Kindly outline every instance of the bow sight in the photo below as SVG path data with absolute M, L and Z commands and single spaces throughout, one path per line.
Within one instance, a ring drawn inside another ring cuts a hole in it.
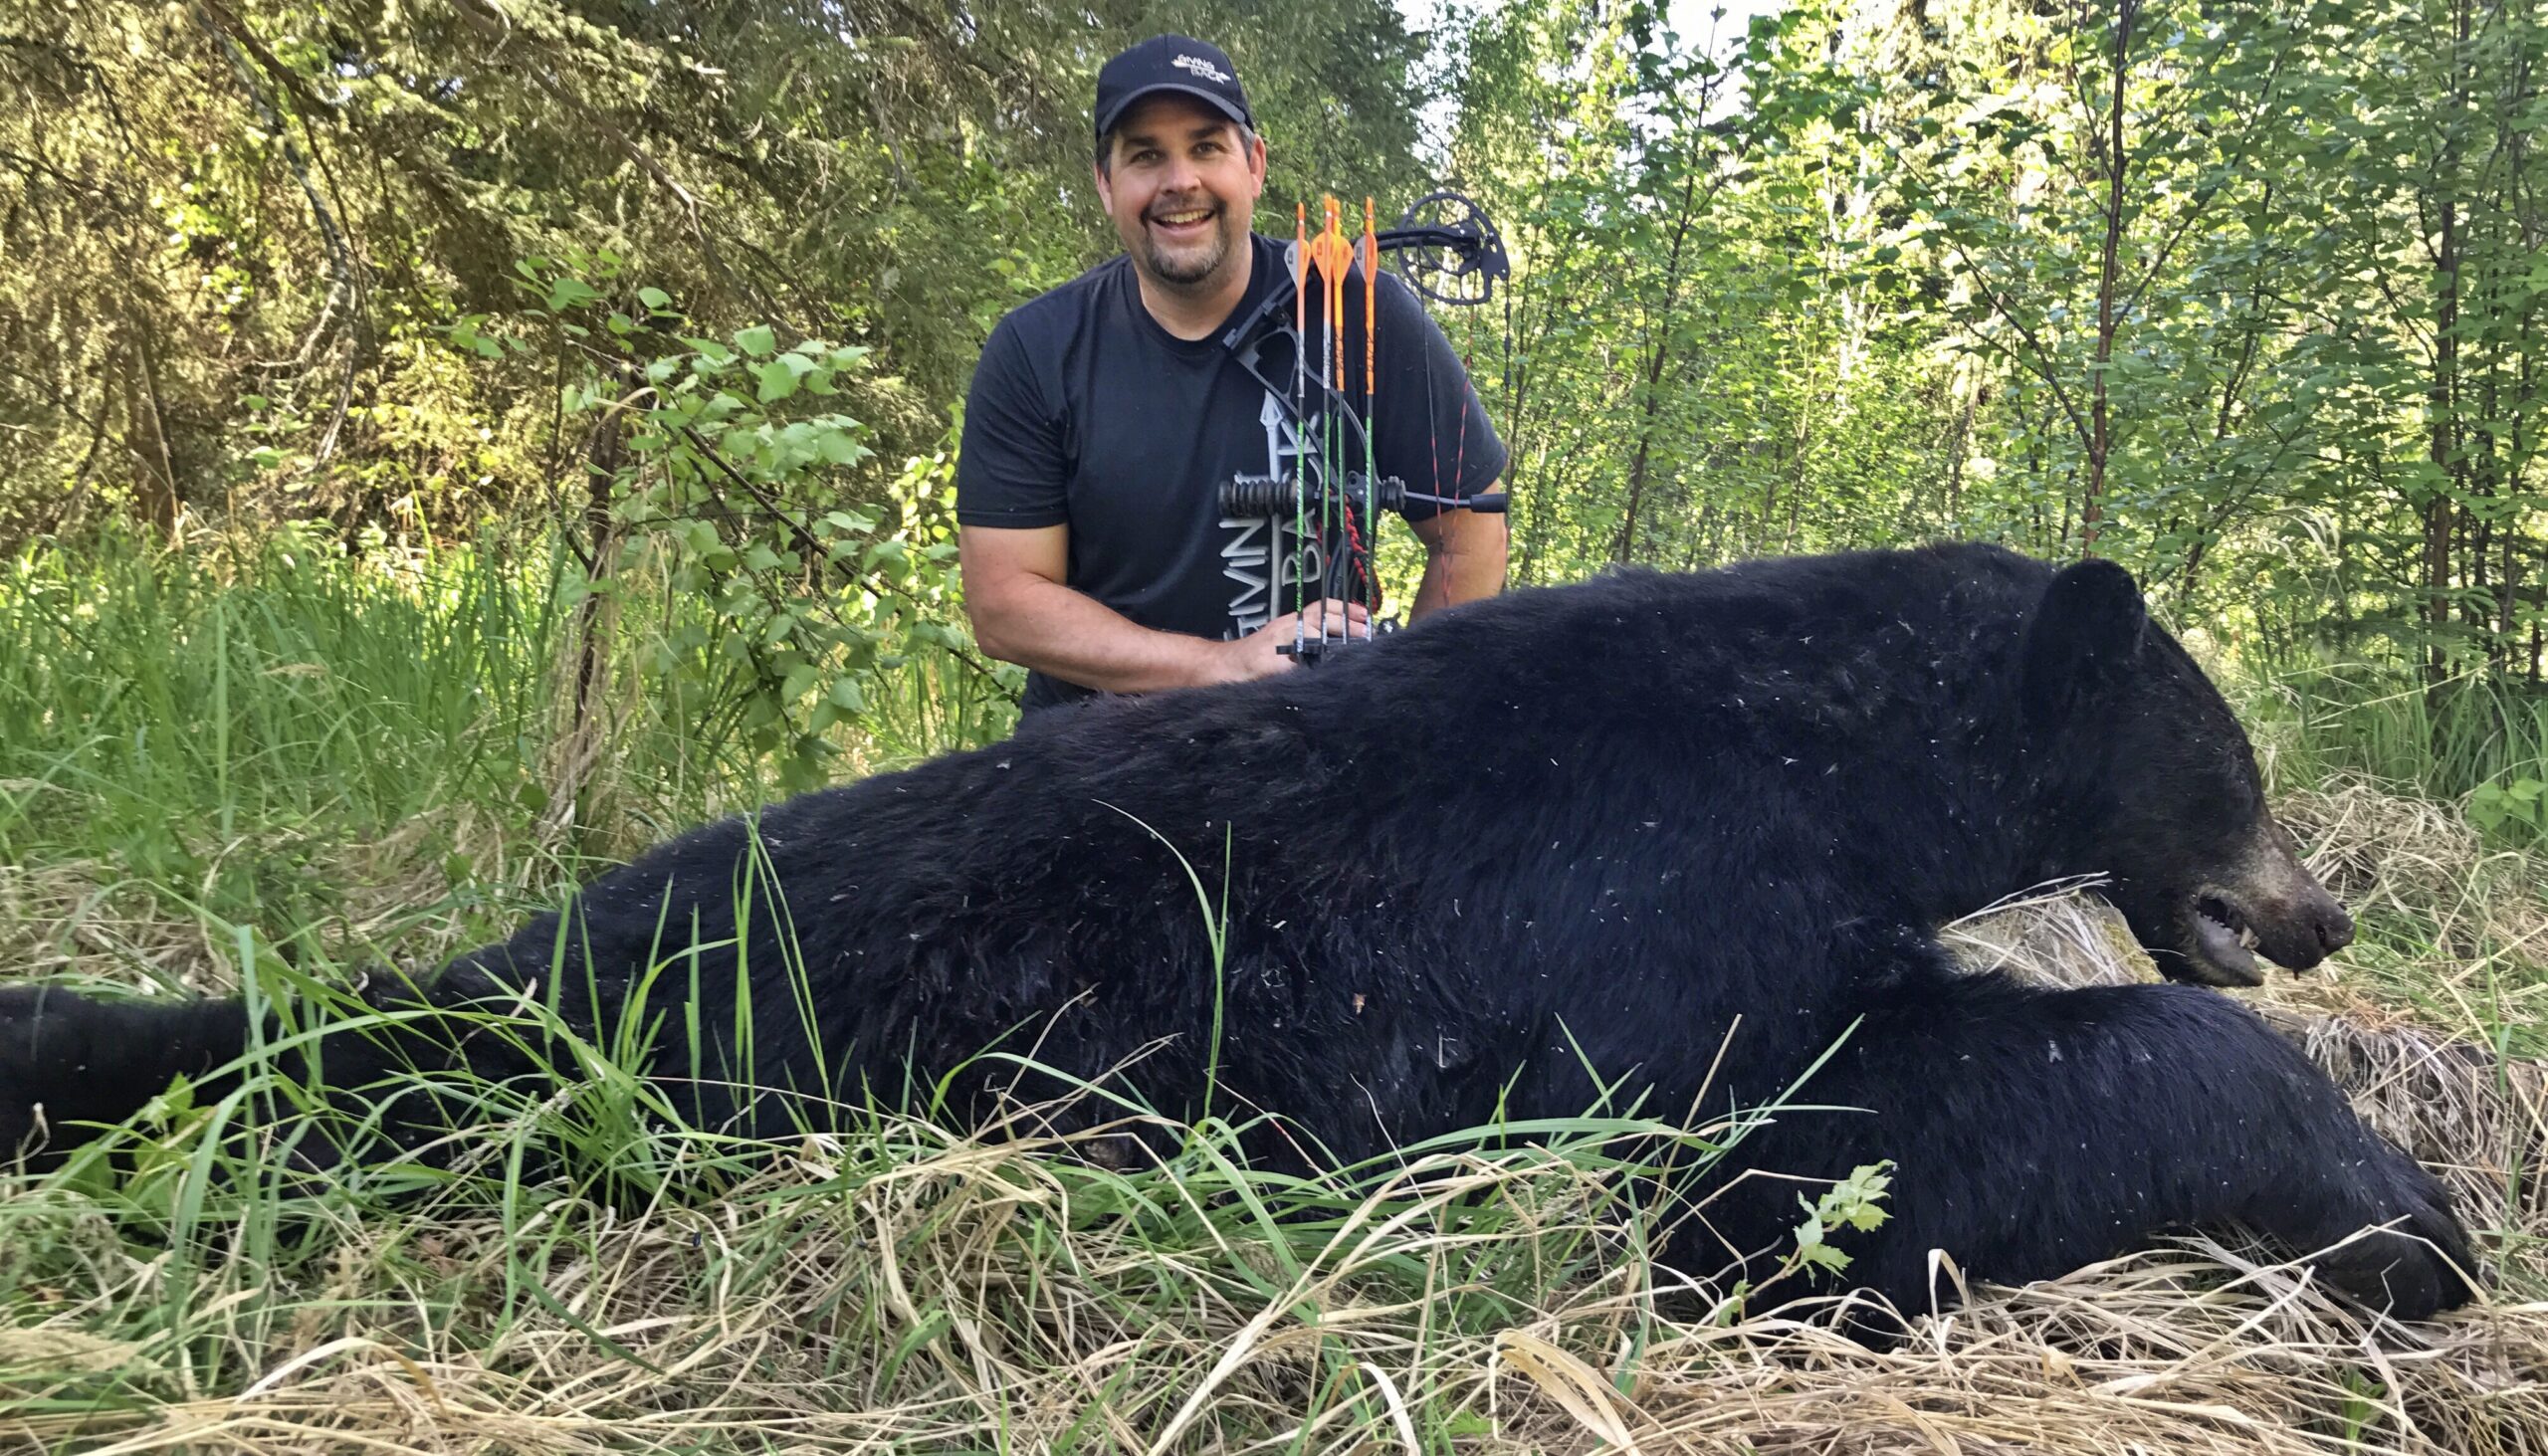
M 1476 201 L 1439 189 L 1415 201 L 1389 230 L 1378 230 L 1368 198 L 1360 245 L 1343 236 L 1338 200 L 1325 199 L 1323 229 L 1311 235 L 1304 206 L 1283 279 L 1247 315 L 1221 334 L 1222 345 L 1286 408 L 1294 462 L 1288 477 L 1239 477 L 1221 485 L 1218 503 L 1224 518 L 1264 519 L 1268 525 L 1268 603 L 1298 613 L 1312 601 L 1329 597 L 1378 605 L 1370 530 L 1379 513 L 1414 506 L 1502 515 L 1506 499 L 1500 491 L 1463 496 L 1412 491 L 1401 478 L 1379 474 L 1372 426 L 1377 390 L 1377 277 L 1380 252 L 1393 253 L 1400 278 L 1419 298 L 1462 309 L 1487 303 L 1511 272 L 1502 239 Z M 1290 388 L 1260 371 L 1254 344 L 1288 310 L 1294 323 Z M 1346 293 L 1350 282 L 1363 290 L 1364 363 L 1358 411 L 1347 361 Z M 1295 640 L 1277 650 L 1307 666 L 1356 637 L 1325 622 L 1314 637 L 1297 619 Z M 1466 380 L 1462 380 L 1462 428 L 1466 428 Z M 1358 451 L 1363 469 L 1350 468 Z

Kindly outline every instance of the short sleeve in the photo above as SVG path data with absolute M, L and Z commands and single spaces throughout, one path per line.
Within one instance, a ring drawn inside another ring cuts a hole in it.
M 1462 498 L 1487 491 L 1504 476 L 1508 456 L 1458 355 L 1439 324 L 1402 281 L 1384 271 L 1378 281 L 1380 377 L 1373 411 L 1379 471 L 1401 478 L 1412 492 Z M 1436 515 L 1441 508 L 1410 504 L 1402 514 L 1412 520 Z
M 1036 378 L 1014 313 L 995 327 L 976 365 L 969 388 L 956 469 L 956 516 L 960 524 L 1027 529 L 1065 523 L 1069 520 L 1063 425 Z

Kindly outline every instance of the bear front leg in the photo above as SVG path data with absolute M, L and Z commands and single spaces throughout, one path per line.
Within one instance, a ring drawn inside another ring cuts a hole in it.
M 2131 1248 L 2167 1227 L 2243 1222 L 2308 1255 L 2346 1291 L 2401 1318 L 2420 1319 L 2469 1299 L 2475 1259 L 2441 1187 L 2428 1172 L 2361 1124 L 2330 1080 L 2247 1009 L 2211 991 L 2174 985 L 2051 990 L 2022 986 L 1998 976 L 1918 975 L 1889 989 L 1798 1101 L 1810 1106 L 1869 1110 L 1789 1113 L 1738 1146 L 1736 1159 L 1749 1169 L 1829 1178 L 1882 1158 L 1896 1162 L 1885 1225 L 1871 1234 L 1838 1233 L 1834 1242 L 1855 1259 L 1846 1276 L 1913 1314 L 1929 1308 L 1928 1251 L 1944 1248 L 1971 1277 L 2012 1284 L 2052 1277 Z M 1740 1252 L 1757 1256 L 1798 1224 L 1797 1184 L 1755 1173 L 1702 1213 Z

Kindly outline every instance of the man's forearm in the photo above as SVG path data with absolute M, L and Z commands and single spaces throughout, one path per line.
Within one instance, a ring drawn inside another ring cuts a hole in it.
M 1427 562 L 1409 612 L 1410 621 L 1420 619 L 1439 608 L 1498 594 L 1502 590 L 1507 567 L 1507 534 L 1499 518 L 1490 530 L 1477 523 L 1428 545 Z
M 972 613 L 977 642 L 987 654 L 1072 683 L 1111 693 L 1138 693 L 1224 681 L 1232 677 L 1225 643 L 1143 627 L 1074 588 L 1048 581 L 1011 585 L 998 601 Z

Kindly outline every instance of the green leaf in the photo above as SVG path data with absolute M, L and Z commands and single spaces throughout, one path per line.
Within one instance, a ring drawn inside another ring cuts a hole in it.
M 775 347 L 774 331 L 767 325 L 755 325 L 737 332 L 734 336 L 736 346 L 747 356 L 758 357 L 772 353 Z
M 799 376 L 788 365 L 788 361 L 784 358 L 771 360 L 761 365 L 757 372 L 757 399 L 764 404 L 783 400 L 797 392 Z
M 553 312 L 560 312 L 598 301 L 599 294 L 580 279 L 562 276 L 551 284 L 545 299 L 546 308 Z

